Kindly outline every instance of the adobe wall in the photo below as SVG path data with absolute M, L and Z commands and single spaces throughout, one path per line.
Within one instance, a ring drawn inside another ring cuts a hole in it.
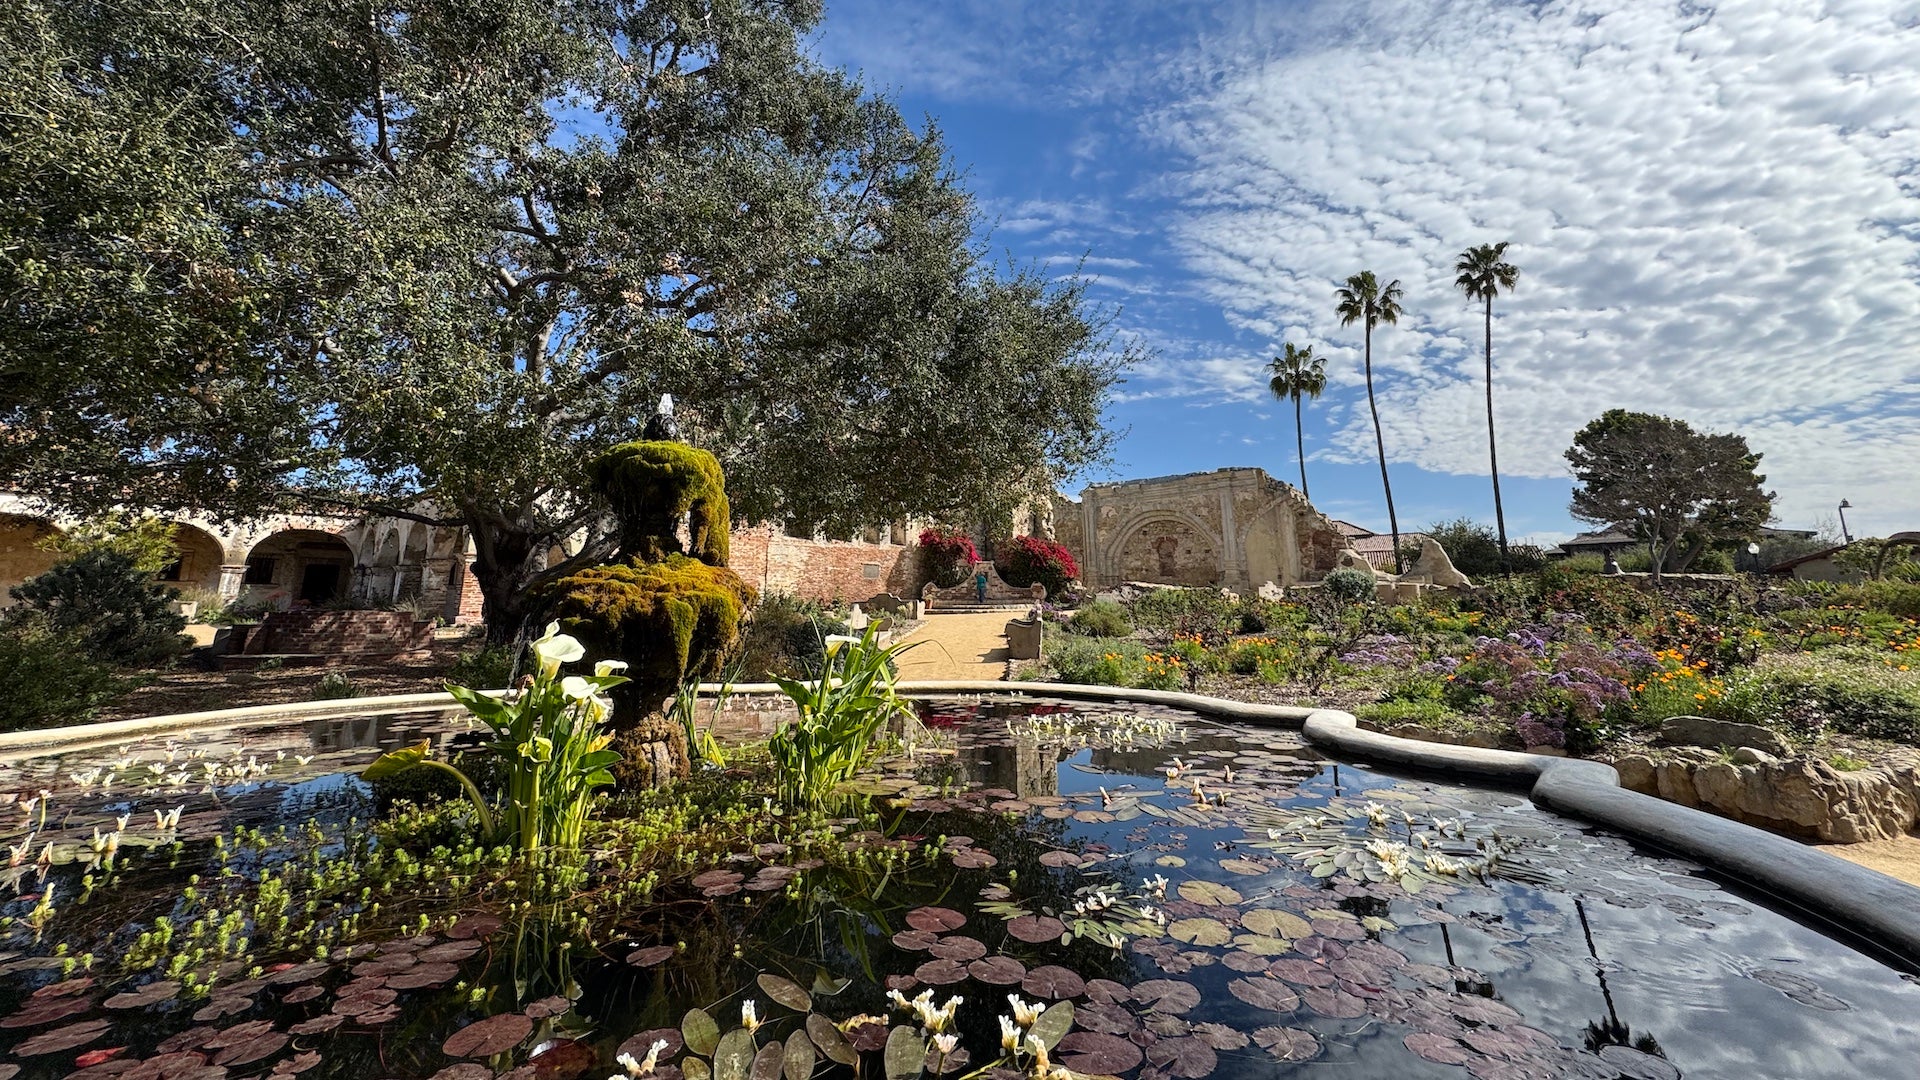
M 776 526 L 761 525 L 732 531 L 729 567 L 763 596 L 783 594 L 821 602 L 859 602 L 883 591 L 911 600 L 920 581 L 918 546 L 885 542 L 823 540 L 788 536 Z
M 1284 585 L 1316 580 L 1335 567 L 1348 542 L 1328 518 L 1313 508 L 1299 491 L 1256 468 L 1231 469 L 1088 486 L 1077 500 L 1058 498 L 1053 507 L 1054 538 L 1072 551 L 1080 565 L 1082 583 L 1097 589 L 1129 581 L 1231 588 L 1245 593 L 1269 582 Z

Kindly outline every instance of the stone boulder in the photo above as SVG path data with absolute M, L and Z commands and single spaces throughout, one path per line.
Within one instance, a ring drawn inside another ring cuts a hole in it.
M 1424 578 L 1436 586 L 1450 589 L 1471 590 L 1472 586 L 1470 579 L 1456 569 L 1441 545 L 1431 537 L 1422 537 L 1419 556 L 1401 577 L 1406 578 Z
M 1662 742 L 1675 745 L 1714 748 L 1722 747 L 1755 749 L 1776 757 L 1786 757 L 1790 752 L 1790 747 L 1780 735 L 1762 726 L 1688 715 L 1671 717 L 1662 723 L 1659 734 Z
M 1644 755 L 1629 755 L 1613 762 L 1624 787 L 1792 836 L 1829 842 L 1850 843 L 1892 838 L 1906 833 L 1920 816 L 1920 771 L 1910 767 L 1842 772 L 1817 759 L 1779 759 L 1758 750 L 1737 751 L 1731 763 L 1703 749 L 1681 748 L 1659 763 Z

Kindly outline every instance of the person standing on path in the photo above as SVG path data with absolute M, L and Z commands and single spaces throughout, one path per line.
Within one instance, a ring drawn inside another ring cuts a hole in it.
M 984 569 L 977 569 L 974 578 L 976 590 L 977 601 L 984 603 L 987 597 L 988 575 Z

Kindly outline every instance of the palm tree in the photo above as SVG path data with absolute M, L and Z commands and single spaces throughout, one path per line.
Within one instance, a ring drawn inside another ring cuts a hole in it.
M 1274 358 L 1269 365 L 1271 393 L 1276 400 L 1291 400 L 1296 409 L 1296 438 L 1300 464 L 1302 494 L 1310 499 L 1306 475 L 1301 417 L 1301 403 L 1303 398 L 1319 399 L 1326 386 L 1325 360 L 1314 356 L 1312 347 L 1297 348 L 1291 343 L 1285 343 L 1283 356 Z
M 1490 457 L 1499 549 L 1503 571 L 1511 573 L 1498 472 L 1493 403 L 1493 373 L 1491 357 L 1491 315 L 1493 299 L 1501 290 L 1512 292 L 1519 272 L 1517 268 L 1503 260 L 1508 241 L 1469 248 L 1458 256 L 1455 268 L 1458 275 L 1455 285 L 1470 299 L 1483 301 L 1485 317 L 1485 358 L 1487 413 Z
M 1384 442 L 1374 394 L 1371 366 L 1371 333 L 1378 323 L 1396 324 L 1401 311 L 1399 304 L 1403 292 L 1396 278 L 1382 288 L 1371 270 L 1348 277 L 1345 286 L 1336 290 L 1336 313 L 1345 327 L 1358 320 L 1363 322 L 1365 346 L 1365 373 L 1369 406 L 1373 422 L 1391 533 L 1396 574 L 1404 572 L 1402 555 L 1384 448 Z

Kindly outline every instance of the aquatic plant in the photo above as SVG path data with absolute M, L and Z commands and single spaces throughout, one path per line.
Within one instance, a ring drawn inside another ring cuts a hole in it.
M 458 777 L 488 838 L 531 852 L 545 848 L 578 849 L 596 788 L 613 784 L 610 768 L 621 756 L 607 747 L 612 737 L 601 729 L 611 707 L 604 694 L 629 680 L 616 673 L 626 666 L 619 661 L 600 661 L 593 676 L 560 675 L 561 664 L 581 659 L 585 649 L 552 623 L 543 637 L 529 644 L 536 663 L 525 687 L 498 696 L 448 683 L 447 690 L 493 733 L 488 746 L 504 765 L 499 813 L 494 814 L 484 793 L 457 767 L 431 759 L 431 744 L 426 740 L 380 757 L 362 773 L 363 780 L 379 780 L 416 767 L 436 767 Z
M 879 646 L 875 629 L 870 625 L 859 638 L 830 637 L 819 676 L 809 682 L 776 677 L 775 682 L 798 709 L 798 718 L 781 726 L 768 740 L 768 750 L 776 769 L 781 800 L 794 804 L 819 804 L 843 782 L 851 779 L 877 753 L 879 735 L 893 718 L 912 715 L 894 688 L 894 660 L 917 643 Z

